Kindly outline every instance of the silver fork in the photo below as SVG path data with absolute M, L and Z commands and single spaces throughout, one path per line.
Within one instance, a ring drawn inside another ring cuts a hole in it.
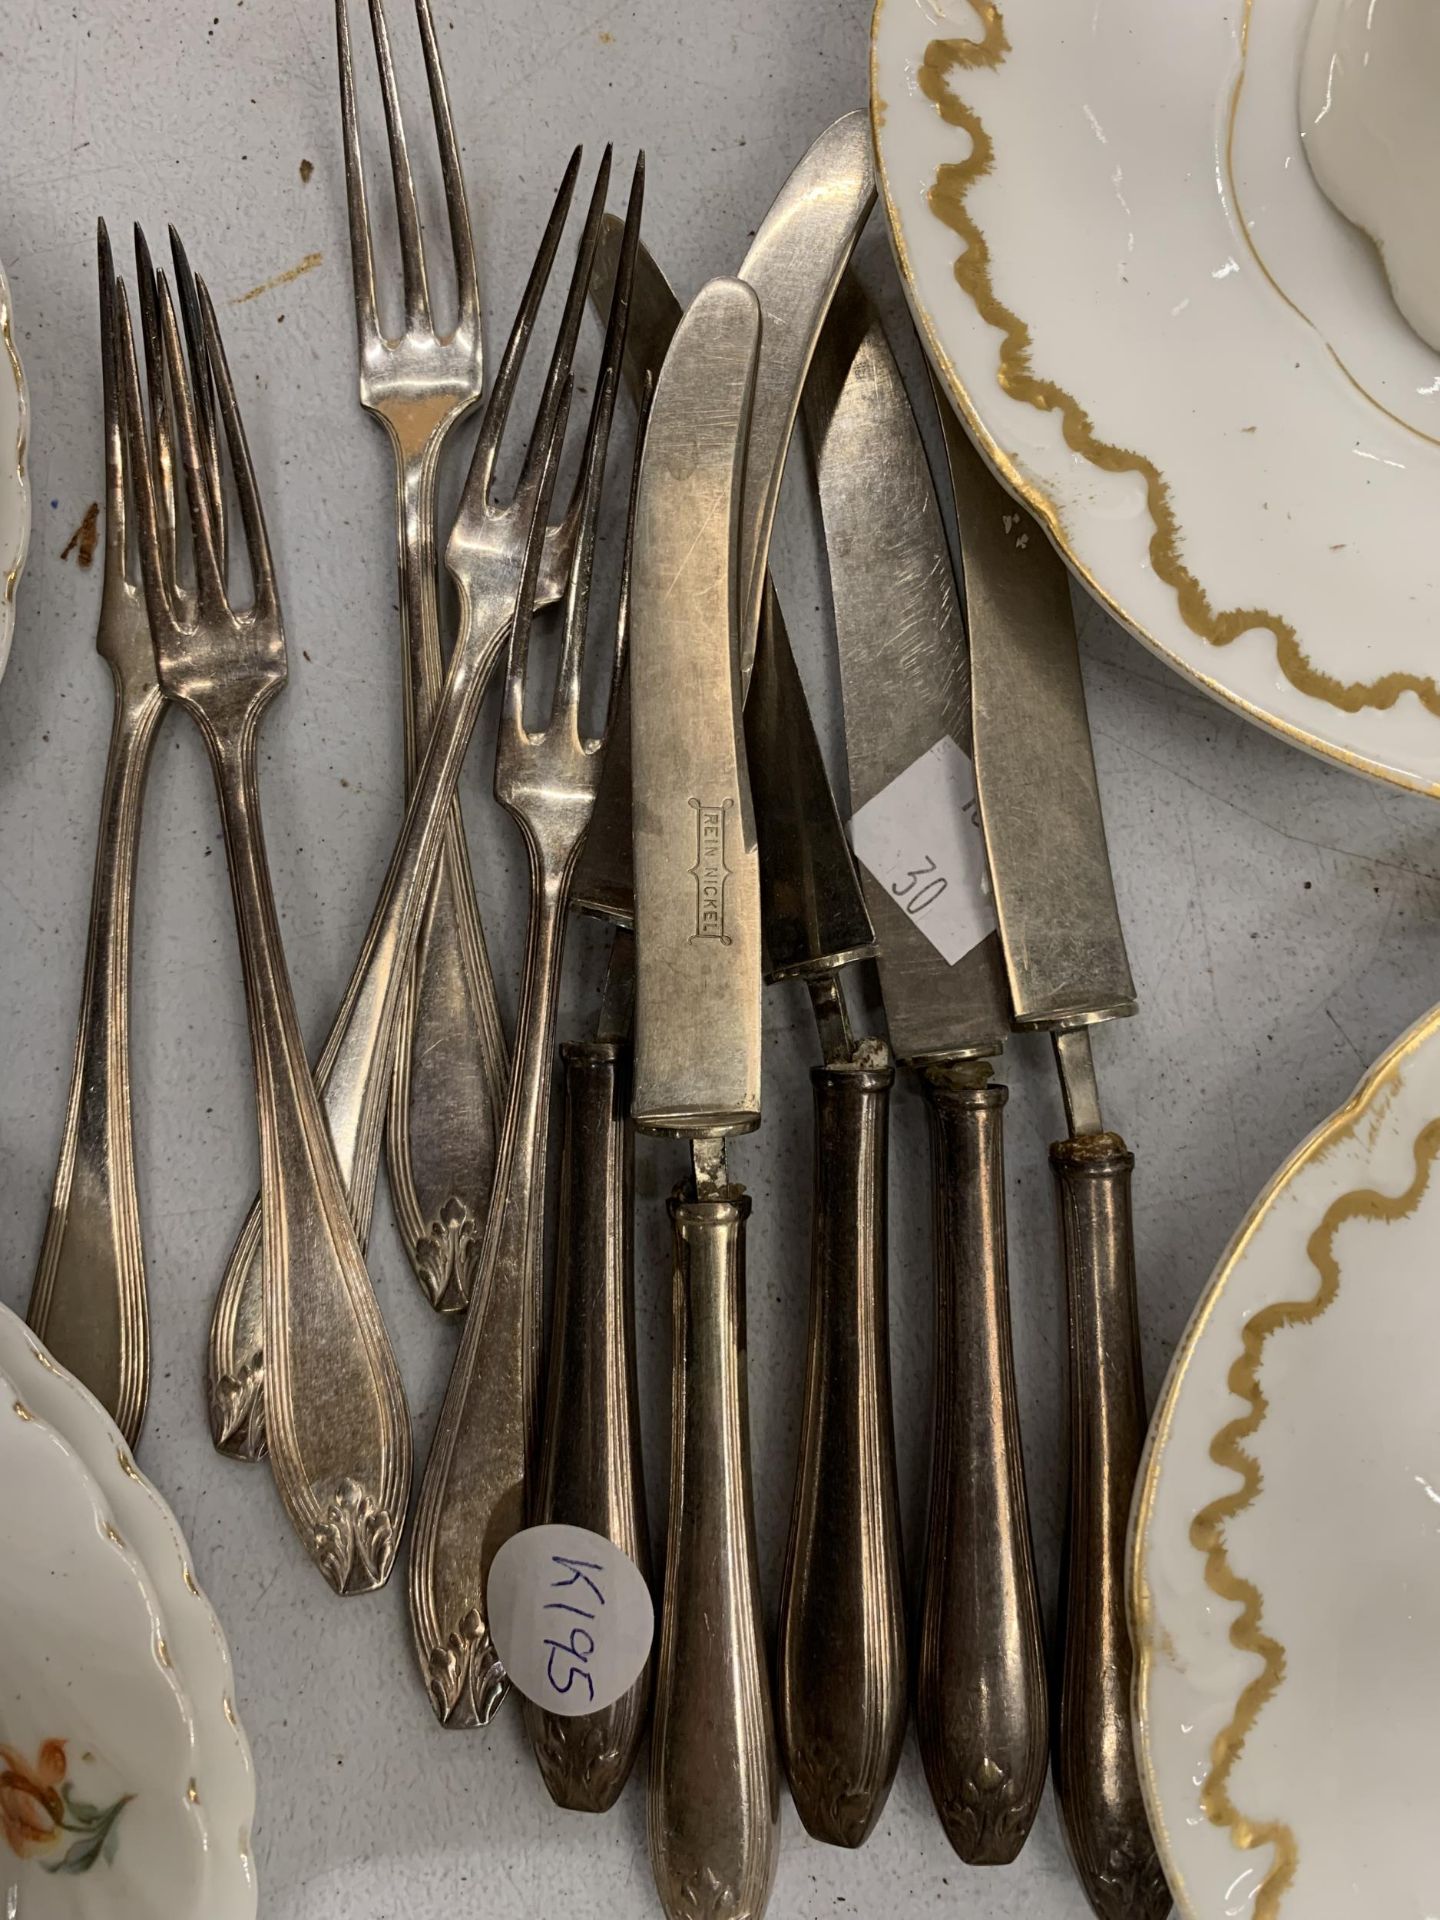
M 72 1078 L 50 1209 L 28 1310 L 29 1323 L 56 1357 L 97 1395 L 132 1448 L 142 1425 L 150 1380 L 150 1345 L 145 1270 L 133 1154 L 129 1042 L 130 931 L 142 806 L 150 759 L 166 703 L 157 682 L 143 590 L 127 558 L 127 481 L 117 372 L 113 257 L 104 221 L 97 234 L 106 483 L 104 569 L 97 649 L 114 676 L 114 714 L 101 803 L 84 980 Z M 137 263 L 142 282 L 151 271 L 147 257 Z
M 459 306 L 452 332 L 443 335 L 434 322 L 412 172 L 382 0 L 368 2 L 382 87 L 400 241 L 405 319 L 400 337 L 386 339 L 379 322 L 346 0 L 337 0 L 336 13 L 348 204 L 358 337 L 360 404 L 385 425 L 395 460 L 401 615 L 406 654 L 405 737 L 407 793 L 412 787 L 439 697 L 443 673 L 439 631 L 435 537 L 435 481 L 446 439 L 482 395 L 482 352 L 478 282 L 466 194 L 429 1 L 415 0 L 448 210 Z M 417 1278 L 435 1308 L 452 1313 L 465 1307 L 491 1183 L 508 1054 L 474 889 L 458 796 L 452 801 L 444 848 L 405 996 L 394 1056 L 389 1125 L 390 1184 L 398 1224 Z
M 461 626 L 455 657 L 473 647 L 481 689 L 491 676 L 513 609 L 515 582 L 529 527 L 529 505 L 524 495 L 504 504 L 490 499 L 498 451 L 524 355 L 566 222 L 582 155 L 575 150 L 562 182 L 477 440 L 467 495 L 468 506 L 447 551 L 447 562 L 461 589 Z M 391 1040 L 359 1006 L 367 943 L 316 1069 L 316 1080 L 361 1248 L 367 1244 L 374 1204 L 383 1100 L 377 1109 L 375 1091 L 389 1069 Z M 232 1251 L 215 1305 L 209 1344 L 209 1408 L 213 1440 L 219 1450 L 237 1459 L 259 1460 L 266 1449 L 264 1327 L 260 1270 L 261 1220 L 257 1201 Z M 601 165 L 557 339 L 552 371 L 569 371 L 577 339 L 609 176 L 608 154 Z M 535 592 L 538 602 L 559 598 L 573 547 L 579 486 L 563 519 L 546 529 Z M 413 942 L 406 945 L 397 978 L 406 981 Z
M 238 406 L 208 291 L 197 282 L 200 334 L 188 369 L 168 284 L 161 274 L 156 287 L 165 369 L 181 451 L 196 584 L 186 592 L 162 509 L 165 443 L 148 440 L 129 310 L 123 284 L 117 290 L 128 455 L 135 472 L 142 568 L 159 685 L 196 720 L 212 762 L 226 843 L 246 988 L 261 1148 L 268 1411 L 272 1466 L 281 1498 L 306 1549 L 337 1593 L 372 1591 L 387 1580 L 404 1520 L 411 1472 L 411 1434 L 403 1387 L 363 1260 L 301 1037 L 279 932 L 261 825 L 257 764 L 259 720 L 286 679 L 286 649 L 279 600 L 263 513 Z M 208 393 L 213 380 L 245 536 L 252 587 L 251 605 L 237 608 L 228 595 L 217 433 L 212 458 Z
M 411 1622 L 419 1664 L 438 1718 L 448 1727 L 484 1726 L 493 1717 L 510 1684 L 490 1636 L 485 1590 L 490 1563 L 499 1546 L 526 1520 L 530 1474 L 536 1453 L 543 1283 L 545 1181 L 556 1011 L 570 880 L 591 819 L 622 672 L 625 629 L 617 624 L 607 712 L 599 737 L 581 736 L 581 691 L 597 522 L 623 353 L 643 195 L 643 155 L 632 182 L 599 382 L 582 460 L 580 529 L 566 597 L 560 659 L 546 727 L 535 734 L 524 723 L 533 598 L 522 592 L 511 634 L 496 761 L 495 795 L 519 826 L 529 860 L 531 889 L 527 943 L 517 1019 L 518 1044 L 498 1151 L 494 1192 L 476 1276 L 476 1286 L 422 1482 L 409 1571 Z M 484 502 L 467 494 L 451 545 L 472 538 L 482 548 L 486 533 L 469 518 Z M 451 560 L 463 596 L 463 573 Z

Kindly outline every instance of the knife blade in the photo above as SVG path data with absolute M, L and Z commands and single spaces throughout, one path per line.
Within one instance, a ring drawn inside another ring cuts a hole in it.
M 779 1609 L 777 1710 L 780 1745 L 798 1809 L 810 1833 L 834 1844 L 858 1846 L 874 1827 L 899 1763 L 908 1706 L 901 1541 L 889 1370 L 886 1204 L 889 1093 L 895 1077 L 883 1041 L 853 1039 L 839 968 L 875 953 L 873 931 L 773 587 L 762 604 L 764 630 L 745 714 L 747 751 L 760 845 L 760 909 L 768 979 L 803 978 L 810 990 L 825 1063 L 812 1070 L 815 1130 L 807 1374 L 794 1512 Z M 657 371 L 683 310 L 642 243 L 633 288 L 626 376 L 637 400 Z M 603 232 L 593 290 L 602 306 L 618 254 L 619 222 Z M 616 908 L 629 884 L 628 864 L 601 856 L 609 892 L 588 906 Z M 629 805 L 612 811 L 602 831 L 630 841 Z M 762 368 L 770 332 L 762 325 Z
M 739 281 L 710 282 L 679 325 L 658 380 L 642 456 L 630 585 L 632 797 L 637 965 L 634 1118 L 641 1129 L 697 1137 L 752 1130 L 760 1119 L 760 960 L 758 855 L 740 717 L 735 571 L 746 431 L 760 337 L 759 300 Z
M 759 1124 L 761 1064 L 759 874 L 740 714 L 739 541 L 741 487 L 762 320 L 755 292 L 738 280 L 710 281 L 681 320 L 655 387 L 638 485 L 629 596 L 636 949 L 635 1126 L 691 1136 L 693 1177 L 669 1202 L 674 1238 L 671 1491 L 647 1816 L 652 1866 L 663 1909 L 676 1920 L 704 1911 L 731 1920 L 757 1920 L 768 1900 L 778 1855 L 779 1771 L 771 1710 L 752 1503 L 744 1367 L 744 1232 L 750 1199 L 726 1177 L 725 1137 Z
M 1124 1601 L 1126 1531 L 1145 1427 L 1130 1198 L 1133 1157 L 1121 1136 L 1105 1129 L 1088 1034 L 1092 1022 L 1134 1013 L 1136 1004 L 1104 832 L 1066 569 L 1042 528 L 996 480 L 947 404 L 942 411 L 961 539 L 971 658 L 976 783 L 1017 1025 L 1052 1031 L 1070 1135 L 1050 1149 L 1060 1202 L 1069 1322 L 1069 1428 L 1072 1437 L 1055 1767 L 1057 1794 L 1072 1859 L 1093 1909 L 1105 1920 L 1163 1915 L 1171 1900 L 1149 1831 L 1130 1731 L 1131 1650 Z
M 835 287 L 874 203 L 875 188 L 868 121 L 862 112 L 842 116 L 815 141 L 782 187 L 754 238 L 738 275 L 757 291 L 766 318 L 742 492 L 739 557 L 742 686 L 748 688 L 756 651 L 771 535 L 788 450 L 807 369 Z M 591 832 L 575 877 L 574 905 L 625 924 L 633 910 L 627 736 L 623 723 L 612 736 Z M 657 297 L 633 336 L 632 368 L 659 367 L 655 351 L 680 315 L 670 294 L 674 318 L 667 332 L 664 302 Z M 814 731 L 804 704 L 789 722 L 797 733 Z M 612 229 L 607 240 L 611 262 L 616 242 Z M 596 274 L 597 289 L 605 285 L 604 269 Z
M 888 883 L 867 869 L 864 883 L 881 946 L 880 975 L 895 1054 L 919 1074 L 932 1134 L 937 1273 L 937 1367 L 928 1549 L 923 1583 L 916 1702 L 921 1751 L 933 1797 L 951 1844 L 972 1865 L 1012 1860 L 1029 1832 L 1044 1784 L 1048 1732 L 1043 1660 L 1011 1349 L 1004 1209 L 1002 1114 L 1007 1090 L 993 1081 L 987 1058 L 1002 1049 L 1010 1017 L 996 938 L 979 914 L 970 926 L 968 949 L 952 959 L 932 942 L 921 914 L 906 910 L 903 875 Z M 857 814 L 946 752 L 953 763 L 970 744 L 965 642 L 945 525 L 913 411 L 883 330 L 859 284 L 848 274 L 835 300 L 807 387 L 804 412 L 814 448 L 838 639 L 846 745 Z M 970 828 L 949 789 L 936 794 L 928 822 L 906 801 L 904 830 L 914 835 L 914 863 Z M 940 877 L 959 885 L 965 875 L 957 865 Z

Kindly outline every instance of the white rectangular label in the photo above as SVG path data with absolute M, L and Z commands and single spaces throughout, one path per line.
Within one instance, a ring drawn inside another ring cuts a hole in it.
M 855 855 L 952 966 L 976 945 L 996 926 L 971 761 L 948 733 L 855 814 L 849 826 Z

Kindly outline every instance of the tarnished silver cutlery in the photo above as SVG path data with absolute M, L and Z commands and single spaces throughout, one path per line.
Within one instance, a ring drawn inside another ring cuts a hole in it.
M 415 0 L 445 189 L 458 300 L 453 327 L 444 334 L 434 320 L 416 197 L 383 1 L 368 0 L 390 149 L 403 279 L 403 330 L 387 335 L 378 306 L 348 22 L 349 0 L 336 0 L 344 144 L 358 340 L 360 403 L 385 427 L 395 460 L 401 625 L 405 651 L 406 789 L 412 788 L 444 679 L 439 627 L 435 521 L 436 480 L 445 443 L 482 396 L 481 316 L 475 256 L 466 191 L 429 0 Z M 394 1052 L 387 1153 L 392 1203 L 416 1276 L 436 1309 L 455 1313 L 467 1306 L 495 1162 L 508 1055 L 475 893 L 458 796 L 453 799 L 440 864 L 411 965 Z
M 402 261 L 404 329 L 392 339 L 382 327 L 364 177 L 347 0 L 336 0 L 337 40 L 362 404 L 386 426 L 396 461 L 400 602 L 406 651 L 407 793 L 412 792 L 436 711 L 442 682 L 434 526 L 436 475 L 449 435 L 482 397 L 480 314 L 474 247 L 459 153 L 428 0 L 415 0 L 447 200 L 457 299 L 454 327 L 441 334 L 434 319 L 411 170 L 383 5 L 371 0 L 371 21 L 387 117 Z M 452 796 L 440 870 L 402 999 L 390 1118 L 392 1198 L 414 1269 L 435 1306 L 457 1310 L 465 1302 L 493 1167 L 498 1111 L 508 1059 L 478 914 L 458 803 Z M 212 1317 L 208 1367 L 210 1427 L 216 1448 L 237 1459 L 258 1460 L 265 1452 L 264 1357 L 259 1308 L 260 1218 L 256 1205 L 231 1252 Z M 368 1243 L 379 1156 L 353 1148 L 371 1062 L 339 1054 L 344 1014 L 338 1017 L 316 1067 L 360 1245 Z M 546 602 L 563 592 L 573 541 L 573 516 L 551 535 L 537 590 Z
M 490 1563 L 501 1545 L 525 1521 L 531 1500 L 538 1434 L 546 1169 L 555 1008 L 571 876 L 591 819 L 618 687 L 624 629 L 617 626 L 610 700 L 599 736 L 582 735 L 580 707 L 596 529 L 625 339 L 629 285 L 643 197 L 643 158 L 630 184 L 627 231 L 582 463 L 578 538 L 565 602 L 561 658 L 545 727 L 534 733 L 525 721 L 528 653 L 539 552 L 532 554 L 511 638 L 495 778 L 496 797 L 520 827 L 530 866 L 530 916 L 517 1019 L 517 1046 L 476 1286 L 423 1477 L 410 1568 L 409 1595 L 415 1649 L 436 1715 L 450 1728 L 487 1724 L 510 1686 L 491 1637 L 486 1592 Z M 496 536 L 487 521 L 489 472 L 473 470 L 450 545 L 450 563 L 464 606 L 470 566 L 485 566 Z M 598 174 L 569 292 L 561 338 L 572 343 L 586 299 L 609 181 L 608 152 Z
M 751 1201 L 726 1172 L 726 1139 L 760 1123 L 760 940 L 758 862 L 740 716 L 740 498 L 760 336 L 759 300 L 744 282 L 720 279 L 703 288 L 680 324 L 659 377 L 642 456 L 631 580 L 631 698 L 637 972 L 634 1118 L 637 1129 L 689 1139 L 692 1173 L 669 1203 L 674 1233 L 671 1489 L 650 1772 L 648 1840 L 658 1893 L 671 1920 L 702 1913 L 724 1920 L 755 1920 L 767 1903 L 778 1854 L 779 1785 L 751 1500 L 744 1334 L 744 1232 Z
M 1007 1092 L 989 1067 L 1009 1032 L 1009 1005 L 989 905 L 980 892 L 984 866 L 977 825 L 946 786 L 910 790 L 902 811 L 906 853 L 889 884 L 867 872 L 866 889 L 881 942 L 880 972 L 892 1045 L 924 1091 L 932 1137 L 936 1270 L 936 1381 L 927 1547 L 920 1604 L 915 1706 L 920 1748 L 936 1809 L 958 1854 L 973 1865 L 1012 1861 L 1030 1831 L 1045 1786 L 1048 1722 L 1039 1604 L 1032 1557 L 1010 1332 L 1002 1121 Z M 945 524 L 914 414 L 883 330 L 858 282 L 849 277 L 837 296 L 806 394 L 832 584 L 852 803 L 857 812 L 948 753 L 964 779 L 971 724 L 965 640 Z M 949 951 L 929 937 L 934 919 L 963 895 Z M 973 845 L 969 866 L 943 845 L 947 831 Z
M 529 520 L 523 503 L 489 503 L 482 513 L 518 372 L 560 240 L 579 167 L 578 149 L 567 169 L 488 408 L 477 449 L 484 476 L 479 492 L 466 494 L 473 553 L 461 542 L 446 552 L 449 567 L 464 566 L 463 629 L 454 652 L 474 650 L 474 669 L 482 690 L 493 669 L 509 619 Z M 208 1401 L 213 1441 L 221 1451 L 239 1459 L 259 1460 L 266 1449 L 265 1364 L 260 1281 L 261 1210 L 255 1204 L 234 1246 L 216 1299 L 209 1342 Z M 316 1067 L 316 1077 L 361 1247 L 368 1241 L 378 1172 L 379 1138 L 374 1122 L 374 1077 L 391 1069 L 375 1029 L 355 1013 L 365 967 L 379 963 L 385 949 L 368 942 Z M 551 605 L 564 590 L 573 553 L 579 486 L 568 509 L 547 533 L 536 585 L 537 604 Z M 568 370 L 581 318 L 579 307 L 567 307 L 555 364 Z M 361 305 L 374 310 L 374 291 L 367 253 L 356 274 L 369 291 Z M 420 831 L 420 814 L 413 814 L 402 832 Z
M 530 1522 L 585 1527 L 618 1545 L 650 1582 L 651 1554 L 640 1428 L 633 1266 L 633 1131 L 631 1113 L 634 946 L 632 930 L 620 926 L 613 937 L 594 1038 L 563 1045 L 564 1097 L 556 1247 L 541 1443 Z M 649 1722 L 653 1661 L 624 1694 L 593 1712 L 565 1717 L 527 1699 L 526 1726 L 545 1785 L 557 1804 L 576 1811 L 603 1812 L 616 1802 L 634 1765 Z M 647 254 L 641 245 L 624 267 L 631 289 L 624 362 L 632 370 L 637 333 L 643 335 Z M 617 617 L 621 658 L 626 651 L 635 505 L 632 484 Z M 620 260 L 609 259 L 591 276 L 592 301 L 600 282 L 613 289 Z M 622 682 L 606 755 L 614 751 L 622 713 L 629 719 Z M 643 437 L 650 382 L 641 380 L 639 434 Z M 608 215 L 605 229 L 623 249 L 624 231 Z
M 143 588 L 126 547 L 133 486 L 126 461 L 117 360 L 114 269 L 108 233 L 102 220 L 98 233 L 105 482 L 103 581 L 97 648 L 114 677 L 114 716 L 102 794 L 81 1010 L 64 1129 L 46 1229 L 28 1311 L 29 1322 L 57 1359 L 97 1395 L 132 1448 L 142 1427 L 150 1380 L 150 1342 L 145 1269 L 133 1150 L 129 1025 L 130 935 L 143 798 L 152 751 L 166 703 L 157 681 Z M 136 271 L 147 280 L 152 270 L 143 250 Z
M 1059 1195 L 1069 1320 L 1068 1404 L 1071 1458 L 1062 1597 L 1055 1780 L 1065 1833 L 1081 1883 L 1100 1920 L 1159 1920 L 1172 1902 L 1148 1827 L 1130 1721 L 1132 1654 L 1125 1607 L 1126 1536 L 1145 1428 L 1130 1195 L 1133 1156 L 1122 1137 L 1104 1126 L 1090 1040 L 1093 1023 L 1134 1013 L 1136 1001 L 1116 900 L 1100 804 L 1066 569 L 1042 529 L 1001 487 L 947 405 L 942 410 L 964 560 L 964 596 L 970 644 L 975 780 L 1016 1027 L 1051 1033 L 1070 1134 L 1050 1149 Z
M 195 719 L 211 759 L 227 849 L 246 988 L 261 1144 L 265 1337 L 271 1458 L 277 1487 L 306 1550 L 337 1592 L 364 1592 L 386 1582 L 404 1522 L 410 1480 L 411 1437 L 403 1386 L 362 1258 L 303 1044 L 279 933 L 261 823 L 257 755 L 260 718 L 287 678 L 285 636 L 261 502 L 214 312 L 203 283 L 198 284 L 199 327 L 187 362 L 168 285 L 161 275 L 154 290 L 164 373 L 152 360 L 152 412 L 147 425 L 124 285 L 117 294 L 128 455 L 135 480 L 146 601 L 160 689 Z M 231 599 L 224 507 L 226 464 L 238 498 L 250 575 L 249 604 Z M 176 519 L 169 512 L 172 415 L 179 442 L 195 584 L 184 584 Z M 214 381 L 218 422 L 209 402 Z
M 885 1284 L 885 1119 L 890 1071 L 885 1043 L 853 1037 L 838 970 L 874 951 L 873 935 L 773 588 L 764 592 L 744 727 L 759 841 L 760 910 L 769 978 L 805 977 L 812 994 L 825 1062 L 816 1077 L 816 1182 L 812 1218 L 812 1333 L 800 1472 L 781 1608 L 777 1705 L 781 1744 L 797 1805 L 810 1831 L 839 1845 L 859 1845 L 878 1816 L 898 1763 L 907 1710 L 901 1558 L 889 1388 Z M 780 191 L 739 271 L 761 298 L 762 324 L 757 390 L 765 405 L 749 436 L 740 528 L 742 580 L 753 542 L 766 549 L 800 391 L 832 293 L 874 198 L 864 128 L 851 115 L 821 134 Z M 576 904 L 624 922 L 631 910 L 630 818 L 616 779 L 630 748 L 623 732 L 617 740 L 576 886 Z M 631 383 L 658 369 L 682 309 L 643 247 L 637 270 Z
M 527 448 L 521 483 L 512 501 L 491 498 L 494 469 L 523 363 L 564 230 L 579 164 L 578 150 L 570 162 L 550 216 L 484 417 L 462 508 L 447 548 L 447 561 L 462 593 L 460 630 L 397 847 L 321 1064 L 321 1095 L 342 1179 L 373 1195 L 388 1084 L 388 1065 L 407 963 L 420 924 L 428 882 L 442 843 L 450 798 L 524 580 L 536 592 L 535 576 L 545 565 L 546 463 L 563 435 L 562 398 L 570 375 L 581 302 L 571 300 L 553 352 L 545 397 Z M 255 1355 L 244 1401 L 252 1444 L 263 1436 L 264 1384 L 257 1228 L 250 1252 L 243 1236 L 234 1260 L 245 1256 L 238 1299 Z M 524 566 L 535 546 L 536 568 Z

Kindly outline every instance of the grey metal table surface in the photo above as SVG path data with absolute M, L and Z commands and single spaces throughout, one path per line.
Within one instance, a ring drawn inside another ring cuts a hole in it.
M 0 1298 L 23 1311 L 41 1237 L 68 1079 L 110 693 L 92 644 L 100 581 L 70 540 L 101 488 L 93 244 L 95 217 L 179 224 L 221 304 L 272 522 L 292 644 L 292 683 L 267 726 L 262 767 L 281 920 L 308 1040 L 318 1046 L 364 929 L 401 814 L 401 687 L 386 448 L 357 406 L 331 12 L 320 0 L 12 0 L 0 29 L 0 236 L 33 397 L 35 530 L 0 713 Z M 432 1920 L 469 1910 L 500 1920 L 654 1914 L 639 1782 L 605 1821 L 557 1813 L 544 1792 L 513 1710 L 482 1736 L 439 1731 L 416 1678 L 399 1580 L 381 1597 L 338 1603 L 322 1592 L 263 1475 L 216 1458 L 206 1436 L 200 1379 L 210 1296 L 258 1175 L 244 1014 L 217 817 L 198 738 L 171 721 L 157 749 L 138 884 L 134 1001 L 137 1149 L 155 1324 L 155 1385 L 139 1458 L 175 1506 L 231 1639 L 260 1781 L 258 1861 L 267 1920 Z M 1432 805 L 1298 755 L 1194 692 L 1081 598 L 1085 666 L 1102 787 L 1142 1013 L 1096 1036 L 1113 1121 L 1142 1151 L 1135 1197 L 1146 1361 L 1152 1394 L 1199 1289 L 1243 1211 L 1282 1156 L 1344 1097 L 1370 1059 L 1436 997 L 1440 816 Z M 649 151 L 648 240 L 682 291 L 736 265 L 772 194 L 815 132 L 864 97 L 867 0 L 436 0 L 475 208 L 491 366 L 566 153 L 575 138 Z M 751 1410 L 763 1571 L 772 1626 L 789 1513 L 802 1384 L 813 1020 L 802 988 L 766 990 L 766 1124 L 735 1148 L 736 1173 L 755 1194 L 750 1287 Z M 970 1871 L 948 1851 L 911 1744 L 875 1838 L 853 1857 L 811 1844 L 788 1808 L 773 1913 L 786 1919 L 942 1912 L 1064 1920 L 1084 1912 L 1048 1805 L 1018 1865 Z M 1024 1432 L 1043 1589 L 1054 1598 L 1061 1507 L 1062 1301 L 1046 1146 L 1062 1126 L 1044 1043 L 1017 1041 L 1010 1062 L 1009 1206 Z M 893 1355 L 911 1574 L 920 1560 L 932 1330 L 923 1112 L 898 1091 L 892 1172 Z M 658 1200 L 678 1174 L 678 1154 L 659 1142 L 640 1149 L 637 1272 L 651 1516 L 664 1513 L 668 1229 Z M 483 910 L 513 1013 L 525 864 L 514 831 L 491 801 L 487 724 L 463 781 Z M 383 1211 L 371 1255 L 425 1448 L 455 1338 L 424 1304 Z M 835 687 L 810 521 L 791 486 L 775 562 L 832 765 L 840 766 Z M 597 987 L 600 942 L 575 938 L 562 1032 L 585 1032 Z M 873 225 L 860 264 L 895 328 L 903 321 L 881 234 Z M 408 7 L 391 7 L 413 86 L 420 78 Z

